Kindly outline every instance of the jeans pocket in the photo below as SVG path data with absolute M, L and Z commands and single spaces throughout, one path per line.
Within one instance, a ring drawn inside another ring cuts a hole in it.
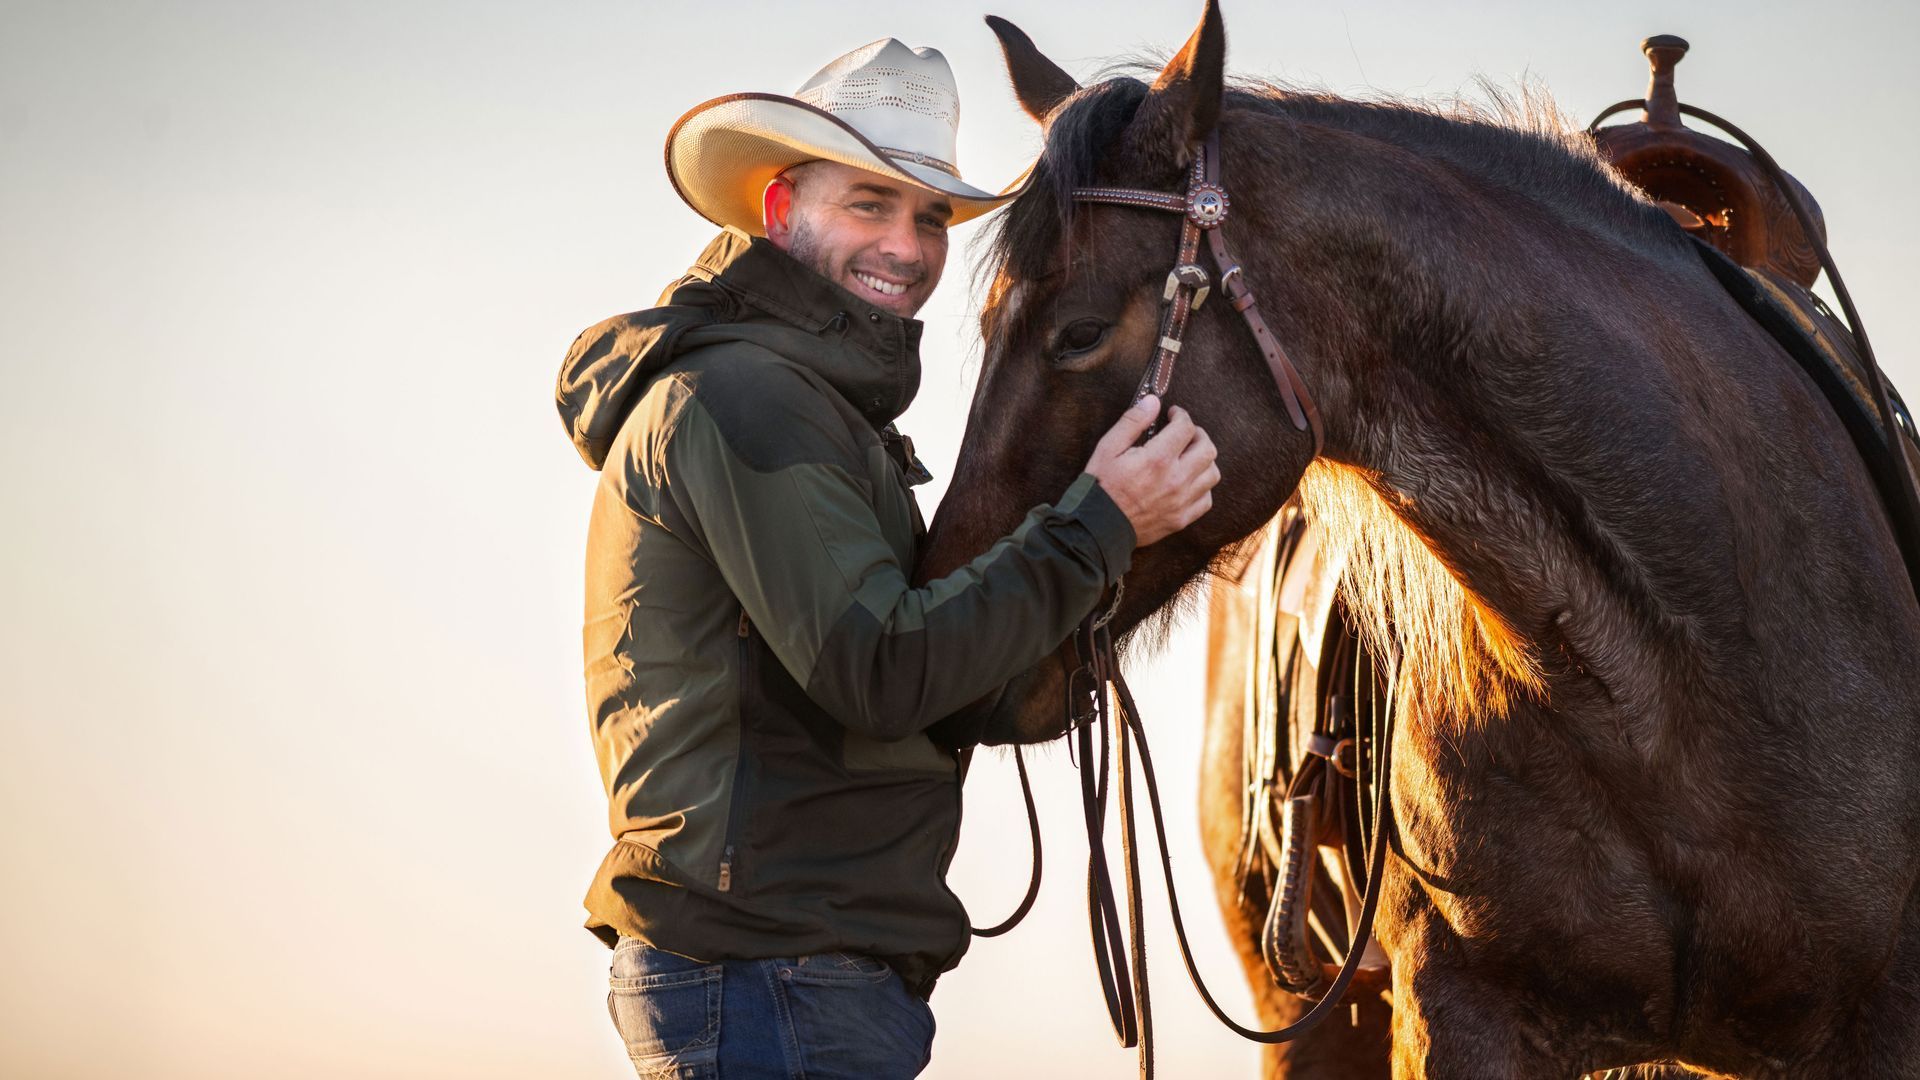
M 617 962 L 610 982 L 609 1011 L 641 1080 L 713 1080 L 717 1077 L 723 968 L 672 957 L 671 970 L 629 974 L 637 965 Z
M 918 1075 L 929 1063 L 935 1024 L 928 1004 L 907 991 L 903 982 L 889 967 L 870 958 L 823 953 L 777 969 L 807 1080 L 904 1080 Z
M 892 969 L 883 962 L 868 956 L 843 952 L 809 954 L 798 958 L 788 967 L 793 981 L 806 983 L 845 982 L 877 983 L 886 980 L 892 973 Z

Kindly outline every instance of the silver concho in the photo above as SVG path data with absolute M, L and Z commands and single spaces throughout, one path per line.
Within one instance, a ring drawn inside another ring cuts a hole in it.
M 1218 186 L 1203 184 L 1193 187 L 1188 196 L 1187 217 L 1203 230 L 1217 227 L 1226 219 L 1230 204 L 1226 192 Z

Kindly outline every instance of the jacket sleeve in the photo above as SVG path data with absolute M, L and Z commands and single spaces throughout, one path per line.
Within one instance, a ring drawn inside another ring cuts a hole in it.
M 1078 476 L 1057 503 L 1035 507 L 1009 536 L 944 578 L 915 589 L 875 514 L 864 462 L 839 416 L 819 402 L 819 390 L 787 375 L 754 398 L 750 420 L 692 397 L 657 454 L 668 496 L 782 664 L 811 698 L 848 727 L 882 740 L 908 737 L 977 700 L 1054 651 L 1129 565 L 1135 539 L 1131 524 L 1090 474 Z

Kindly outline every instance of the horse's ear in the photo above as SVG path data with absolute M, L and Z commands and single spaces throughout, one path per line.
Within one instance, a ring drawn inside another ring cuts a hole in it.
M 1217 0 L 1207 0 L 1203 16 L 1191 37 L 1160 73 L 1129 128 L 1125 140 L 1130 151 L 1154 162 L 1170 161 L 1181 167 L 1191 161 L 1194 146 L 1214 129 L 1219 117 L 1224 87 L 1225 32 Z
M 999 39 L 1017 100 L 1033 119 L 1043 124 L 1054 108 L 1080 89 L 1074 78 L 1041 53 L 1027 35 L 1011 23 L 996 16 L 987 15 L 985 21 Z

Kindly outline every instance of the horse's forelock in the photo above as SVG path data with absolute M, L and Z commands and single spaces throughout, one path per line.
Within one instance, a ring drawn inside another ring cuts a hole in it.
M 1101 164 L 1147 95 L 1147 84 L 1133 77 L 1117 77 L 1081 90 L 1053 115 L 1029 189 L 993 219 L 983 237 L 985 254 L 976 271 L 989 279 L 1004 268 L 1019 278 L 1039 277 L 1060 260 L 1063 240 L 1071 226 L 1075 205 L 1072 194 L 1076 188 L 1090 186 L 1102 179 Z

